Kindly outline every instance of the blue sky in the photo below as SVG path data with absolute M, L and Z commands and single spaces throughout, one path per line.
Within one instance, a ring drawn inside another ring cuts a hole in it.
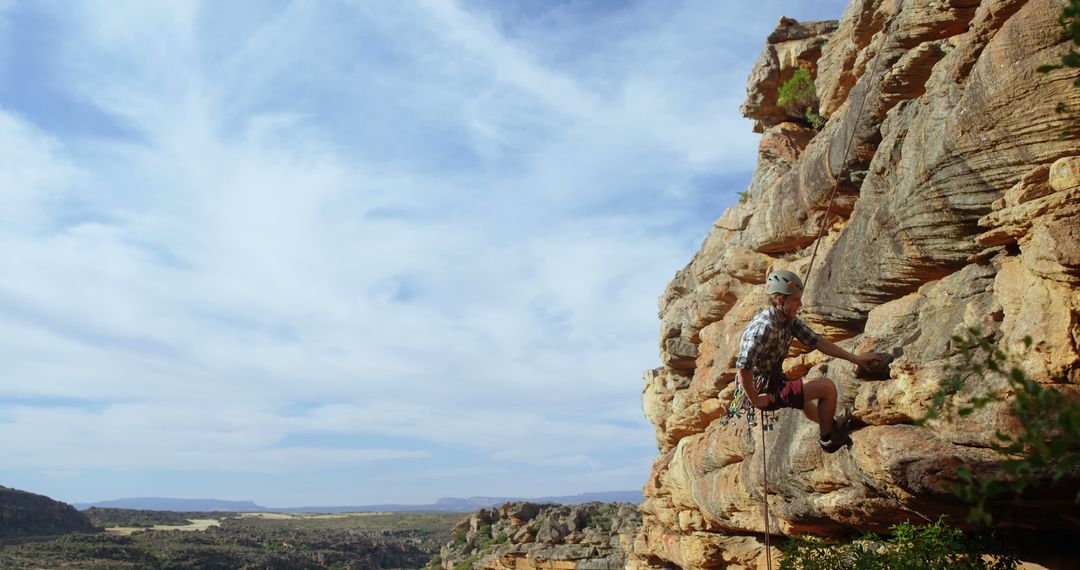
M 751 66 L 781 15 L 809 20 L 840 17 L 842 2 L 439 0 L 326 2 L 0 1 L 0 357 L 6 365 L 0 393 L 0 484 L 77 502 L 135 496 L 210 497 L 279 506 L 430 502 L 441 497 L 558 495 L 641 488 L 655 454 L 653 430 L 640 411 L 641 372 L 658 365 L 656 302 L 666 283 L 697 249 L 712 223 L 749 183 L 758 138 L 738 112 Z

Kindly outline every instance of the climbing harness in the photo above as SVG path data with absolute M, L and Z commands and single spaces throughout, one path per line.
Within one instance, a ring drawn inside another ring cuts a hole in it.
M 726 415 L 721 418 L 721 425 L 726 426 L 733 420 L 737 419 L 740 413 L 744 416 L 748 427 L 752 428 L 757 426 L 755 409 L 742 389 L 741 385 L 737 385 L 733 399 L 729 405 Z M 767 380 L 755 378 L 755 387 L 758 393 L 767 388 Z M 766 417 L 768 422 L 763 418 L 763 426 L 768 425 L 768 429 L 771 430 L 771 423 L 773 414 L 770 412 Z

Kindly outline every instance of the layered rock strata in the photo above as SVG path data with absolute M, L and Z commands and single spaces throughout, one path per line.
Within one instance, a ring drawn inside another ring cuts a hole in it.
M 1080 106 L 1075 70 L 1035 71 L 1067 51 L 1068 43 L 1057 20 L 1064 4 L 1050 0 L 854 0 L 838 23 L 801 24 L 783 19 L 753 73 L 744 112 L 762 132 L 757 165 L 745 202 L 724 212 L 687 266 L 678 272 L 660 298 L 660 367 L 645 373 L 643 410 L 655 427 L 659 453 L 645 487 L 644 522 L 631 547 L 630 568 L 761 568 L 764 527 L 762 453 L 768 468 L 769 507 L 773 533 L 840 536 L 865 531 L 881 532 L 900 520 L 934 520 L 943 513 L 962 521 L 967 508 L 952 495 L 960 466 L 987 470 L 996 457 L 988 448 L 996 432 L 1016 429 L 1002 404 L 989 406 L 959 422 L 943 420 L 917 425 L 928 410 L 930 397 L 953 364 L 951 337 L 975 326 L 996 343 L 1034 379 L 1080 396 L 1080 143 L 1075 135 L 1060 137 L 1064 130 L 1080 131 L 1074 116 L 1055 113 L 1057 103 Z M 828 456 L 818 448 L 816 426 L 794 411 L 781 411 L 763 452 L 760 432 L 749 432 L 744 422 L 721 423 L 734 390 L 734 364 L 743 327 L 765 304 L 761 285 L 770 270 L 787 268 L 803 276 L 816 250 L 801 319 L 849 351 L 880 351 L 894 356 L 886 381 L 857 380 L 852 365 L 795 346 L 785 364 L 788 375 L 825 374 L 838 384 L 840 404 L 855 414 L 854 446 Z M 777 78 L 790 77 L 795 66 L 812 70 L 825 126 L 817 131 L 776 107 Z M 1080 516 L 1069 499 L 1020 512 L 1009 524 L 1076 530 Z M 1075 494 L 1080 479 L 1072 476 L 1058 491 L 1062 498 Z M 1001 388 L 1005 381 L 990 376 L 975 390 Z
M 465 567 L 481 570 L 521 570 L 544 569 L 573 570 L 619 570 L 626 566 L 624 543 L 629 544 L 641 523 L 641 516 L 635 505 L 627 503 L 587 503 L 574 506 L 515 502 L 472 514 L 453 529 L 453 540 L 443 547 L 434 565 L 449 570 Z

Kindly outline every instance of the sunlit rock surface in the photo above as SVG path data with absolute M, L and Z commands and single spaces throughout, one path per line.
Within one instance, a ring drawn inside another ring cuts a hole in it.
M 1017 1 L 853 0 L 839 22 L 799 23 L 783 18 L 752 73 L 744 112 L 762 134 L 757 167 L 744 201 L 717 219 L 700 249 L 660 296 L 660 366 L 645 373 L 643 411 L 655 426 L 658 454 L 645 489 L 642 526 L 630 544 L 628 568 L 763 568 L 764 523 L 761 433 L 741 422 L 720 423 L 734 390 L 734 363 L 743 326 L 764 306 L 762 283 L 770 270 L 784 268 L 805 275 L 815 244 L 818 250 L 804 299 L 803 320 L 848 350 L 884 352 L 894 356 L 888 380 L 857 380 L 852 365 L 795 347 L 787 363 L 790 374 L 825 374 L 837 383 L 841 402 L 855 417 L 854 446 L 827 456 L 817 445 L 817 427 L 793 410 L 780 412 L 766 451 L 772 533 L 839 536 L 886 529 L 901 520 L 934 520 L 943 513 L 962 521 L 966 508 L 952 494 L 961 466 L 983 472 L 995 457 L 987 448 L 995 433 L 1016 428 L 1002 404 L 990 405 L 960 422 L 940 420 L 918 426 L 938 385 L 954 362 L 951 337 L 977 326 L 1035 378 L 1077 395 L 1080 377 L 1080 140 L 1060 135 L 1076 118 L 1054 112 L 1058 102 L 1080 107 L 1075 69 L 1038 73 L 1038 66 L 1056 61 L 1070 46 L 1057 21 L 1063 3 L 1046 0 Z M 798 66 L 812 70 L 825 126 L 817 131 L 776 107 L 776 91 Z M 1040 508 L 1029 509 L 1004 524 L 1080 531 L 1080 515 L 1072 503 L 1080 478 L 1072 477 Z M 1005 381 L 989 377 L 984 387 L 1003 387 Z M 836 198 L 825 219 L 830 194 L 836 186 Z

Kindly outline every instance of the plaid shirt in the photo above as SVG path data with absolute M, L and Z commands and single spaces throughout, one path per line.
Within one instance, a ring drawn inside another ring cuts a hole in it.
M 779 321 L 779 309 L 771 307 L 759 314 L 749 323 L 744 331 L 740 344 L 740 351 L 735 367 L 739 369 L 752 369 L 760 387 L 760 379 L 768 378 L 781 369 L 782 362 L 789 350 L 792 339 L 796 338 L 807 347 L 814 349 L 821 337 L 797 318 L 785 323 Z

